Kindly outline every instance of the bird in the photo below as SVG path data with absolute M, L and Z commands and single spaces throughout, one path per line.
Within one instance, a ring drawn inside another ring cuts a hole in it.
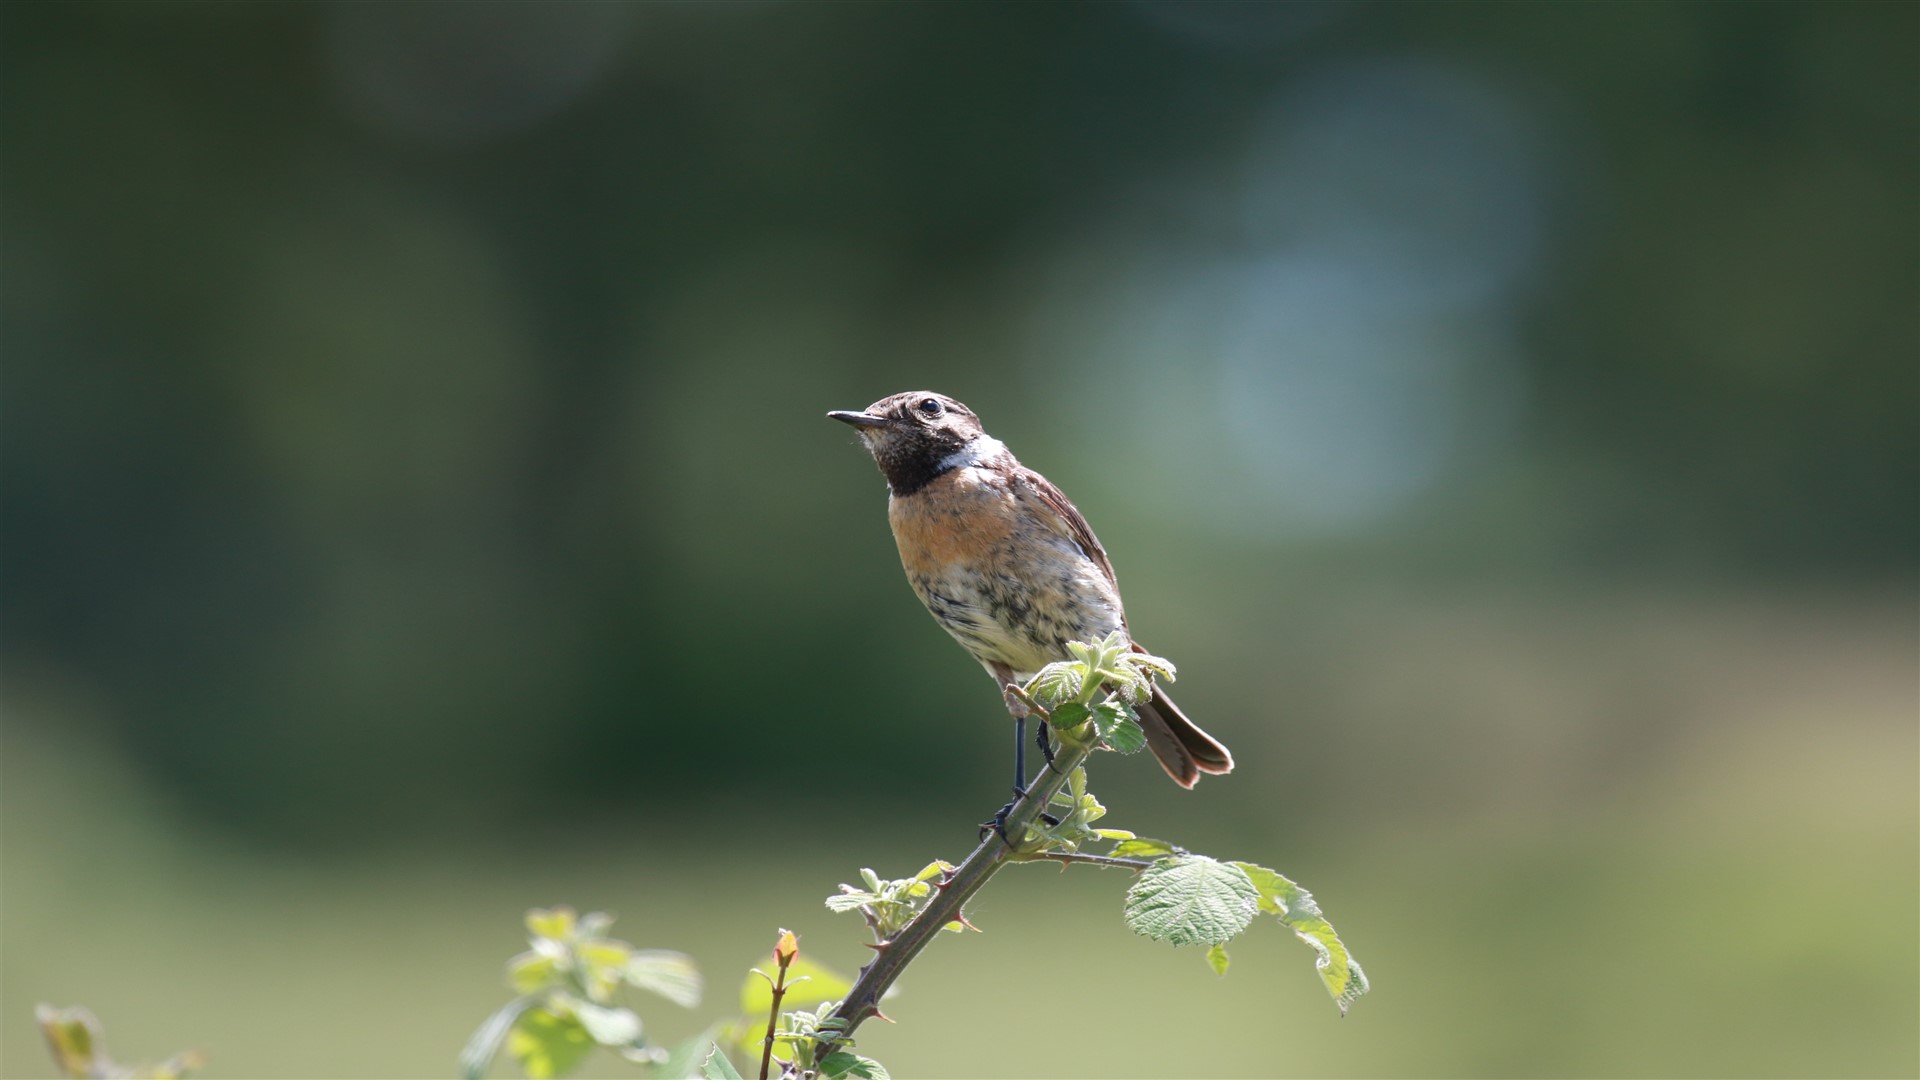
M 1025 797 L 1024 726 L 1027 710 L 1013 691 L 1050 662 L 1071 659 L 1066 642 L 1100 640 L 1119 628 L 1133 642 L 1110 558 L 1078 508 L 1049 479 L 1020 463 L 1003 442 L 987 434 L 977 414 L 956 399 L 936 392 L 910 391 L 882 398 L 862 410 L 835 410 L 825 415 L 855 428 L 889 486 L 888 518 L 910 586 L 936 621 L 997 681 L 1016 722 L 1015 798 Z M 1149 748 L 1169 776 L 1183 788 L 1192 788 L 1203 774 L 1226 774 L 1235 764 L 1227 748 L 1183 714 L 1156 681 L 1149 700 L 1135 708 Z M 1046 752 L 1044 723 L 1037 733 Z

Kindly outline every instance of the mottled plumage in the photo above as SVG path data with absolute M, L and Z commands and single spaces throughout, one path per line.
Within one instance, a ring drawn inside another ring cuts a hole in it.
M 864 411 L 828 414 L 856 427 L 889 484 L 889 519 L 909 582 L 933 617 L 1002 684 L 1025 680 L 1047 663 L 1068 658 L 1065 642 L 1095 640 L 1127 625 L 1111 562 L 1078 509 L 1042 475 L 1021 465 L 1002 443 L 985 434 L 976 416 L 964 405 L 940 394 L 912 392 L 881 399 Z M 1227 749 L 1187 719 L 1157 686 L 1152 701 L 1139 710 L 1150 748 L 1175 782 L 1191 788 L 1200 774 L 1229 772 L 1233 761 Z

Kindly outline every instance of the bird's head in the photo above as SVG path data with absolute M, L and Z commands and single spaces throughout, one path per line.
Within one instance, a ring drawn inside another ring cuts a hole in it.
M 884 397 L 861 411 L 832 411 L 826 415 L 854 427 L 896 494 L 909 494 L 945 471 L 992 456 L 980 440 L 988 440 L 977 416 L 965 405 L 946 395 L 916 390 Z M 990 451 L 997 452 L 1005 449 L 994 442 Z

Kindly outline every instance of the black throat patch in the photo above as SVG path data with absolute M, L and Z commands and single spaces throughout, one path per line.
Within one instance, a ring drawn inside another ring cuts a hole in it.
M 924 488 L 939 476 L 952 470 L 954 466 L 941 464 L 956 450 L 936 450 L 930 447 L 918 446 L 875 458 L 892 494 L 899 496 L 910 495 Z
M 927 432 L 916 438 L 890 441 L 875 455 L 875 459 L 893 494 L 897 496 L 910 495 L 924 488 L 939 476 L 951 471 L 957 466 L 947 463 L 966 446 L 965 442 L 945 432 Z

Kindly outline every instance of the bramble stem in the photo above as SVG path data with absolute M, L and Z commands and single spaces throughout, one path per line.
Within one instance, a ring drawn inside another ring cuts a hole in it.
M 1105 868 L 1121 869 L 1137 873 L 1153 865 L 1153 860 L 1069 852 L 1051 851 L 1013 856 L 1011 861 L 1024 862 L 1058 861 L 1064 865 L 1081 864 Z
M 1022 852 L 998 833 L 989 832 L 977 848 L 937 885 L 937 896 L 891 939 L 879 943 L 875 957 L 861 969 L 847 997 L 821 1025 L 824 1029 L 833 1018 L 846 1024 L 836 1035 L 820 1038 L 814 1060 L 822 1061 L 839 1045 L 846 1042 L 865 1019 L 880 1014 L 878 1003 L 904 970 L 947 924 L 961 919 L 963 906 L 992 876 L 1010 863 L 1048 857 L 1035 850 Z M 1043 770 L 1003 823 L 1004 835 L 1023 839 L 1054 797 L 1100 743 L 1095 725 L 1089 720 L 1071 729 L 1055 730 L 1061 749 L 1054 755 L 1053 771 Z M 1106 671 L 1127 650 L 1117 649 L 1104 652 L 1097 648 L 1083 658 L 1089 674 L 1072 700 L 1089 708 L 1106 690 Z M 1074 860 L 1135 869 L 1125 860 L 1085 855 Z M 1022 686 L 1017 696 L 1037 707 L 1029 692 Z M 1051 714 L 1040 709 L 1043 719 Z
M 784 956 L 776 949 L 776 959 L 778 963 L 777 978 L 772 981 L 772 999 L 766 1033 L 763 1044 L 763 1052 L 759 1080 L 768 1080 L 770 1068 L 771 1051 L 774 1044 L 781 1002 L 787 989 L 785 980 L 791 960 L 791 956 Z
M 861 970 L 847 997 L 832 1015 L 846 1021 L 846 1026 L 837 1036 L 820 1038 L 815 1060 L 823 1060 L 839 1044 L 845 1042 L 864 1020 L 879 1013 L 878 1002 L 910 963 L 946 925 L 958 919 L 966 902 L 1000 869 L 1015 861 L 1033 861 L 1044 856 L 1020 852 L 991 831 L 976 849 L 939 884 L 936 897 L 891 939 L 880 944 L 876 956 Z M 1094 749 L 1096 737 L 1091 723 L 1076 732 L 1057 732 L 1062 749 L 1056 754 L 1057 773 L 1043 771 L 1004 822 L 1008 837 L 1023 837 L 1047 804 Z M 1101 857 L 1086 856 L 1073 861 L 1087 861 Z

